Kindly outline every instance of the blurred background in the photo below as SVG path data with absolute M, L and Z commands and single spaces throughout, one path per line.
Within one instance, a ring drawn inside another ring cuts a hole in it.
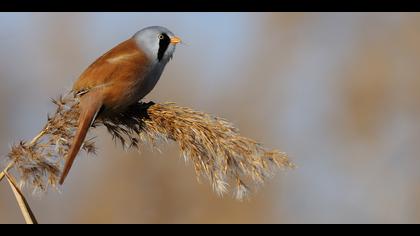
M 159 102 L 170 101 L 223 117 L 233 122 L 243 135 L 258 140 L 270 148 L 278 148 L 286 152 L 298 166 L 296 170 L 280 172 L 247 201 L 238 203 L 229 195 L 219 199 L 207 182 L 198 183 L 192 166 L 184 163 L 175 144 L 162 146 L 162 154 L 144 147 L 141 153 L 123 151 L 102 128 L 95 130 L 99 149 L 97 157 L 83 155 L 78 158 L 62 191 L 32 196 L 30 191 L 24 191 L 40 223 L 420 223 L 420 124 L 420 14 L 414 13 L 0 13 L 0 153 L 3 160 L 11 144 L 23 139 L 30 139 L 43 127 L 48 112 L 54 112 L 54 106 L 49 99 L 67 91 L 83 70 L 99 56 L 143 27 L 151 25 L 166 26 L 182 38 L 187 45 L 180 45 L 155 89 L 144 99 Z M 0 182 L 0 223 L 20 223 L 24 222 L 6 181 Z

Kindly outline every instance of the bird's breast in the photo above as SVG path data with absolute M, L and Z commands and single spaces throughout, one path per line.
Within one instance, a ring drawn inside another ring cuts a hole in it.
M 161 76 L 162 72 L 163 72 L 164 66 L 158 65 L 158 64 L 150 67 L 147 74 L 143 78 L 139 78 L 137 79 L 138 83 L 135 89 L 136 89 L 135 93 L 137 94 L 137 101 L 141 99 L 151 92 L 156 85 Z
M 122 111 L 129 106 L 137 102 L 143 98 L 149 93 L 151 92 L 157 83 L 163 71 L 163 67 L 155 66 L 151 66 L 140 73 L 129 74 L 125 75 L 121 74 L 118 77 L 118 79 L 104 89 L 104 105 L 106 109 L 113 112 L 117 112 Z

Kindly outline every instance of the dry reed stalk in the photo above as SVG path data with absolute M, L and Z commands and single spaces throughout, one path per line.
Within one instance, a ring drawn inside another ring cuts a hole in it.
M 9 175 L 6 170 L 4 173 L 15 196 L 16 199 L 22 214 L 24 217 L 26 223 L 29 224 L 36 224 L 38 223 L 27 201 L 22 193 L 13 177 L 14 176 Z
M 0 173 L 0 182 L 1 182 L 3 178 L 4 178 L 7 171 L 11 168 L 12 168 L 12 167 L 14 163 L 12 162 L 10 162 L 5 169 L 1 172 Z
M 209 180 L 214 190 L 220 195 L 226 192 L 229 185 L 233 184 L 235 188 L 235 195 L 236 199 L 242 199 L 253 185 L 260 185 L 278 168 L 287 168 L 294 167 L 285 153 L 275 150 L 267 150 L 259 143 L 251 139 L 239 135 L 239 131 L 230 123 L 226 120 L 171 103 L 157 104 L 152 102 L 146 103 L 139 102 L 130 107 L 126 112 L 97 120 L 92 126 L 105 126 L 114 139 L 120 141 L 124 148 L 139 148 L 139 144 L 147 143 L 154 147 L 162 141 L 166 142 L 172 140 L 179 144 L 181 154 L 185 159 L 192 161 L 198 178 L 205 177 Z M 47 123 L 39 135 L 30 144 L 23 141 L 13 147 L 8 155 L 16 168 L 21 178 L 20 185 L 28 184 L 36 190 L 46 191 L 50 186 L 56 187 L 63 163 L 76 130 L 79 115 L 78 106 L 78 98 L 69 93 L 65 96 L 53 101 L 58 107 L 54 115 L 48 118 Z M 94 141 L 89 139 L 84 142 L 83 149 L 89 153 L 95 153 Z

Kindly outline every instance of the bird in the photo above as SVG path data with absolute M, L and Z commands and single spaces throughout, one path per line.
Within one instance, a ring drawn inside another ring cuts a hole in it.
M 138 31 L 128 39 L 122 42 L 111 49 L 98 58 L 89 66 L 85 69 L 73 85 L 72 92 L 79 97 L 79 104 L 80 114 L 75 135 L 70 146 L 59 182 L 60 186 L 63 184 L 84 141 L 88 131 L 97 118 L 109 116 L 122 112 L 130 106 L 136 103 L 144 97 L 153 89 L 160 78 L 163 71 L 166 65 L 172 58 L 177 44 L 181 42 L 181 39 L 166 28 L 161 26 L 149 26 Z

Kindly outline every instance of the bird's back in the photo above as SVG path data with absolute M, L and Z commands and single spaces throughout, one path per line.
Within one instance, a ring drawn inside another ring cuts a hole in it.
M 120 106 L 121 104 L 130 103 L 136 92 L 131 90 L 139 89 L 137 85 L 142 83 L 143 78 L 149 68 L 150 62 L 142 51 L 138 47 L 135 41 L 131 38 L 119 44 L 93 62 L 81 75 L 72 88 L 76 92 L 87 92 L 93 89 L 99 89 L 103 91 L 104 101 L 104 105 L 111 108 L 114 106 Z

